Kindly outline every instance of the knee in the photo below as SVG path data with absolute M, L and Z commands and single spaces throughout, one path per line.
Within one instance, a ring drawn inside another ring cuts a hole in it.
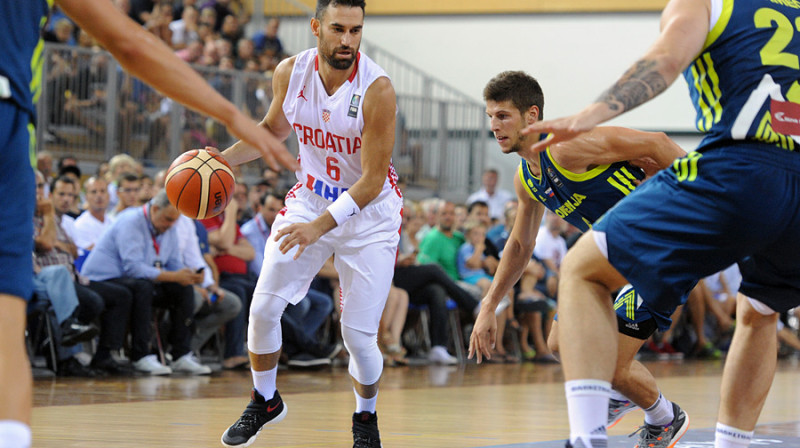
M 269 294 L 258 294 L 253 297 L 253 301 L 250 308 L 249 322 L 251 327 L 264 329 L 266 331 L 280 326 L 281 317 L 283 316 L 284 311 L 288 305 L 287 301 L 277 296 Z

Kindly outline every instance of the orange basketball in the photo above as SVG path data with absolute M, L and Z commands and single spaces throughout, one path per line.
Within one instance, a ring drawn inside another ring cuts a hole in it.
M 172 162 L 168 170 L 165 182 L 166 193 L 170 201 L 180 212 L 193 219 L 205 219 L 221 214 L 233 196 L 235 184 L 235 179 L 230 166 L 221 155 L 209 152 L 203 149 L 193 149 L 182 154 Z

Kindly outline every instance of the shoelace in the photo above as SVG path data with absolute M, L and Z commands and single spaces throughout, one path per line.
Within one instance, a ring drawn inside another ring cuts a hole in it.
M 256 413 L 244 412 L 234 426 L 238 428 L 250 427 L 258 424 L 258 416 Z
M 645 445 L 637 445 L 638 448 L 646 448 L 651 446 L 662 439 L 662 433 L 666 431 L 660 428 L 658 435 L 648 430 L 648 425 L 642 425 L 636 430 L 627 437 L 632 437 L 642 432 L 642 441 Z

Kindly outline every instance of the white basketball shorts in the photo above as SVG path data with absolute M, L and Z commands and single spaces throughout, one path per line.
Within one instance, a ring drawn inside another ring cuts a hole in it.
M 296 247 L 283 255 L 279 249 L 280 242 L 273 239 L 277 231 L 293 223 L 310 222 L 322 214 L 330 203 L 299 184 L 287 195 L 285 211 L 278 215 L 272 227 L 272 233 L 265 247 L 264 261 L 252 301 L 264 300 L 271 295 L 277 296 L 293 304 L 298 303 L 306 294 L 311 282 L 328 258 L 333 254 L 335 267 L 339 274 L 342 296 L 342 324 L 364 332 L 376 333 L 393 277 L 401 224 L 402 198 L 393 194 L 377 202 L 371 202 L 356 216 L 325 234 L 315 243 L 307 247 L 297 260 L 292 260 L 297 251 Z

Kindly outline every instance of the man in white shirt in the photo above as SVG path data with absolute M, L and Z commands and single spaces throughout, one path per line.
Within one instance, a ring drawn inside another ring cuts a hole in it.
M 87 180 L 85 184 L 87 208 L 79 217 L 75 219 L 73 227 L 73 238 L 75 243 L 78 248 L 78 257 L 75 262 L 79 271 L 83 261 L 88 254 L 93 249 L 95 243 L 112 223 L 113 219 L 105 213 L 109 203 L 108 182 L 104 179 L 93 176 Z
M 498 173 L 496 169 L 490 168 L 483 171 L 482 181 L 483 187 L 478 191 L 470 195 L 467 200 L 467 205 L 477 201 L 481 201 L 486 202 L 489 206 L 489 214 L 494 222 L 502 221 L 506 203 L 515 199 L 515 196 L 509 191 L 502 189 L 497 189 Z

